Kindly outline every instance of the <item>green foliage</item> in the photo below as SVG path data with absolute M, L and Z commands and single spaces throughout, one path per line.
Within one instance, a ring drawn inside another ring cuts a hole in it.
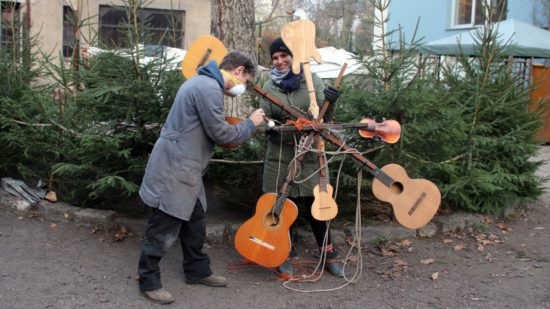
M 443 65 L 440 71 L 423 60 L 418 60 L 416 50 L 419 44 L 414 38 L 410 43 L 398 42 L 399 49 L 392 54 L 382 51 L 362 62 L 370 77 L 347 85 L 342 96 L 337 119 L 345 121 L 357 121 L 362 117 L 397 119 L 402 126 L 401 139 L 396 145 L 384 145 L 371 141 L 348 136 L 349 143 L 359 149 L 371 148 L 376 150 L 369 157 L 380 167 L 390 162 L 403 165 L 411 178 L 426 178 L 436 183 L 442 192 L 444 205 L 479 212 L 498 212 L 509 205 L 517 205 L 541 195 L 541 179 L 534 173 L 541 163 L 531 160 L 539 146 L 535 136 L 541 124 L 540 111 L 529 112 L 529 88 L 511 71 L 511 61 L 502 54 L 507 47 L 498 45 L 496 28 L 488 27 L 478 34 L 479 57 L 457 56 L 455 64 Z M 343 171 L 351 178 L 355 176 L 356 168 L 348 165 Z
M 179 70 L 172 71 L 168 66 L 170 60 L 162 56 L 146 63 L 139 60 L 144 58 L 144 51 L 135 35 L 127 35 L 132 47 L 125 50 L 111 50 L 86 59 L 80 59 L 78 66 L 67 66 L 62 59 L 56 63 L 47 55 L 42 55 L 47 65 L 36 70 L 26 71 L 19 65 L 2 58 L 0 62 L 0 77 L 9 82 L 0 85 L 2 135 L 0 139 L 2 155 L 6 160 L 1 163 L 4 170 L 13 170 L 15 166 L 23 176 L 33 176 L 48 180 L 51 174 L 53 181 L 52 186 L 65 201 L 84 206 L 105 207 L 127 202 L 129 196 L 136 196 L 147 159 L 177 92 L 184 79 Z M 131 27 L 125 27 L 129 31 L 140 31 L 142 24 L 130 19 Z M 39 84 L 35 81 L 42 76 L 48 77 Z M 128 2 L 127 10 L 134 9 L 132 2 Z

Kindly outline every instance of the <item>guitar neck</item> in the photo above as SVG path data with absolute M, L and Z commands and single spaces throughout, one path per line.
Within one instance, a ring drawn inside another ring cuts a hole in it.
M 327 191 L 327 179 L 324 156 L 324 143 L 323 143 L 319 134 L 315 135 L 316 140 L 320 169 L 319 174 L 320 178 L 319 179 L 319 183 L 320 191 Z
M 308 93 L 310 101 L 309 111 L 313 117 L 314 119 L 318 119 L 319 115 L 319 107 L 317 103 L 316 95 L 313 83 L 309 60 L 303 63 L 302 64 L 303 70 L 306 81 Z
M 350 147 L 344 143 L 341 139 L 329 131 L 324 129 L 322 135 L 323 135 L 324 139 L 347 151 L 358 161 L 363 164 L 367 171 L 379 180 L 385 185 L 389 188 L 395 181 L 388 175 L 381 170 L 372 162 L 359 153 L 355 151 Z

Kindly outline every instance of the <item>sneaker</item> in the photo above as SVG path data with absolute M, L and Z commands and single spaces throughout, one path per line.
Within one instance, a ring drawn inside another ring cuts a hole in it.
M 205 285 L 211 287 L 226 287 L 227 285 L 227 281 L 225 277 L 220 276 L 211 275 L 198 281 L 197 283 Z
M 292 262 L 290 259 L 288 259 L 276 269 L 278 270 L 278 271 L 281 275 L 281 277 L 290 278 L 292 278 L 294 274 L 294 270 Z
M 160 289 L 152 291 L 143 291 L 143 294 L 149 299 L 155 302 L 162 304 L 169 304 L 175 301 L 171 293 L 165 289 L 164 288 L 160 288 Z
M 336 277 L 342 277 L 344 276 L 343 269 L 341 265 L 341 264 L 334 260 L 335 261 L 327 261 L 325 265 L 325 269 L 331 274 Z

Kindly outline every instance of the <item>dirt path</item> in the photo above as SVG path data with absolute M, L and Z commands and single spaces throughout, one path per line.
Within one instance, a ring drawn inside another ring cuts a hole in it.
M 241 261 L 230 243 L 210 244 L 207 249 L 212 258 L 214 272 L 228 278 L 230 287 L 214 289 L 202 286 L 187 285 L 182 281 L 180 247 L 173 247 L 161 264 L 164 286 L 175 294 L 176 302 L 163 308 L 424 308 L 550 308 L 550 194 L 547 193 L 536 205 L 532 205 L 523 215 L 500 222 L 487 222 L 470 231 L 427 239 L 411 239 L 395 243 L 373 244 L 363 250 L 363 276 L 356 282 L 336 291 L 319 293 L 301 293 L 286 289 L 270 270 L 252 267 L 233 267 Z M 138 238 L 128 238 L 121 242 L 114 242 L 112 235 L 67 223 L 54 223 L 40 217 L 22 216 L 0 207 L 0 308 L 146 308 L 155 307 L 137 292 L 136 270 L 140 244 Z M 335 288 L 346 282 L 327 275 L 315 283 L 303 283 L 292 286 L 308 290 Z M 301 244 L 300 262 L 313 261 L 309 254 L 312 250 Z M 541 169 L 543 175 L 550 175 L 550 164 Z M 543 157 L 550 158 L 550 147 L 544 147 Z M 299 265 L 304 273 L 311 264 Z

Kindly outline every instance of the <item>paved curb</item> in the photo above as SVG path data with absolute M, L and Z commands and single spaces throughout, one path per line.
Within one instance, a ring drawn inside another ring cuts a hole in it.
M 58 222 L 71 222 L 83 226 L 106 230 L 124 227 L 131 233 L 140 238 L 142 237 L 148 220 L 117 216 L 116 211 L 85 208 L 78 207 L 62 202 L 52 203 L 45 200 L 33 205 L 0 189 L 0 204 L 20 212 L 36 211 L 50 220 Z M 435 217 L 432 221 L 422 228 L 415 230 L 407 229 L 393 222 L 389 223 L 365 225 L 361 229 L 361 240 L 363 245 L 384 241 L 392 241 L 422 237 L 433 237 L 447 233 L 458 232 L 470 227 L 482 224 L 482 215 L 466 213 L 456 213 L 451 215 Z M 207 241 L 215 243 L 232 240 L 235 233 L 242 222 L 229 222 L 207 224 Z M 341 229 L 332 229 L 333 242 L 337 245 L 347 246 L 348 239 L 355 237 L 354 227 L 348 227 Z M 312 233 L 307 231 L 298 229 L 298 238 L 308 242 L 314 242 Z

